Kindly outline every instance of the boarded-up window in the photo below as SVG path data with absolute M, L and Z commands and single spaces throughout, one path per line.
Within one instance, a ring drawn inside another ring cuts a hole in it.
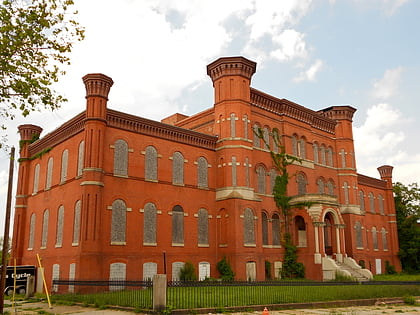
M 382 215 L 384 215 L 384 200 L 382 196 L 383 195 L 378 195 L 378 201 L 379 209 L 379 213 Z
M 369 193 L 369 200 L 370 212 L 374 214 L 375 212 L 375 204 L 374 197 L 373 193 Z
M 151 203 L 147 203 L 145 206 L 144 211 L 144 220 L 143 224 L 144 224 L 143 240 L 144 244 L 155 245 L 157 241 L 156 241 L 157 219 L 157 212 L 155 204 Z
M 372 234 L 373 246 L 374 250 L 378 250 L 378 244 L 377 231 L 376 227 L 373 227 L 372 230 Z
M 256 170 L 257 176 L 257 192 L 263 194 L 265 194 L 266 190 L 266 182 L 265 184 L 266 176 L 266 172 L 265 168 L 261 165 L 259 165 Z
M 387 241 L 387 233 L 385 229 L 386 228 L 382 228 L 381 230 L 382 238 L 383 250 L 386 251 L 388 250 Z
M 298 173 L 296 177 L 298 188 L 298 193 L 299 195 L 306 194 L 307 191 L 306 190 L 307 183 L 306 176 L 302 173 Z
M 126 264 L 124 263 L 114 263 L 110 264 L 110 274 L 109 278 L 110 282 L 109 289 L 110 291 L 114 291 L 123 290 L 125 287 L 124 283 L 126 279 Z
M 125 244 L 126 238 L 126 214 L 127 210 L 125 202 L 122 200 L 118 199 L 113 202 L 112 207 L 112 212 L 111 235 L 111 244 L 120 245 Z
M 50 189 L 52 184 L 53 168 L 53 159 L 51 156 L 48 160 L 47 167 L 46 184 L 45 188 L 46 190 Z
M 36 194 L 38 192 L 39 188 L 39 183 L 40 169 L 40 165 L 38 164 L 36 164 L 34 172 L 34 177 L 33 190 L 33 194 Z
M 34 245 L 35 230 L 36 222 L 36 215 L 34 212 L 31 216 L 30 221 L 29 232 L 29 236 L 28 249 L 31 250 L 33 249 Z
M 63 238 L 64 217 L 64 206 L 61 205 L 58 210 L 57 218 L 56 235 L 56 247 L 60 247 L 62 246 Z
M 276 246 L 280 246 L 280 219 L 278 214 L 274 214 L 272 217 L 272 245 Z
M 61 172 L 60 183 L 62 183 L 66 182 L 67 178 L 68 160 L 68 149 L 65 149 L 62 154 L 61 165 Z
M 182 185 L 184 184 L 184 159 L 183 155 L 179 152 L 174 152 L 173 156 L 172 167 L 172 182 L 173 184 Z
M 262 212 L 262 239 L 263 245 L 267 245 L 269 244 L 268 235 L 268 217 L 266 213 L 264 212 Z
M 143 264 L 143 280 L 146 281 L 150 281 L 154 278 L 152 277 L 157 274 L 157 263 L 152 262 L 148 262 Z
M 52 280 L 58 280 L 60 277 L 60 265 L 58 264 L 53 264 L 52 269 Z M 52 288 L 52 292 L 57 292 L 58 290 L 58 285 L 56 284 L 54 284 Z
M 84 165 L 84 152 L 85 142 L 84 140 L 80 142 L 78 152 L 78 159 L 77 172 L 77 176 L 81 176 L 83 171 Z
M 129 175 L 128 174 L 128 146 L 127 142 L 121 139 L 120 139 L 115 142 L 114 147 L 114 175 L 125 176 Z
M 244 245 L 255 245 L 255 235 L 254 216 L 253 212 L 250 208 L 246 208 L 244 212 Z
M 80 234 L 81 216 L 81 202 L 82 201 L 78 200 L 75 205 L 74 210 L 73 232 L 73 238 L 72 245 L 78 245 L 79 243 Z
M 158 166 L 158 161 L 157 150 L 152 146 L 147 146 L 145 152 L 145 179 L 148 180 L 157 180 L 158 178 L 157 174 Z
M 184 212 L 182 207 L 178 205 L 175 205 L 172 211 L 172 243 L 175 244 L 184 244 Z
M 198 245 L 208 245 L 209 243 L 209 239 L 208 234 L 209 236 L 208 212 L 206 209 L 202 208 L 198 210 Z
M 364 193 L 363 191 L 359 191 L 359 197 L 360 209 L 363 214 L 365 211 L 365 206 Z
M 208 164 L 207 160 L 203 157 L 200 157 L 197 162 L 198 187 L 203 188 L 207 188 L 208 186 Z
M 47 209 L 44 211 L 43 218 L 42 232 L 41 239 L 41 248 L 46 248 L 47 244 L 48 233 L 49 223 L 49 210 Z

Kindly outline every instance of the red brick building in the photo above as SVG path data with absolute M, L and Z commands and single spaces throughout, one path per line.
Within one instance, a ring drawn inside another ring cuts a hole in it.
M 283 252 L 281 241 L 283 230 L 283 218 L 275 205 L 272 192 L 276 171 L 264 142 L 254 135 L 255 128 L 261 128 L 275 150 L 270 133 L 277 132 L 288 153 L 300 157 L 303 161 L 289 166 L 289 174 L 297 174 L 289 182 L 288 193 L 295 201 L 308 200 L 312 202 L 311 207 L 293 210 L 292 225 L 293 240 L 298 247 L 299 261 L 304 262 L 307 279 L 334 279 L 336 271 L 369 278 L 373 274 L 384 272 L 386 261 L 399 269 L 397 233 L 392 188 L 392 166 L 379 166 L 380 180 L 357 173 L 352 131 L 352 119 L 355 109 L 349 106 L 334 106 L 318 111 L 314 111 L 285 99 L 279 99 L 249 87 L 257 64 L 242 57 L 219 58 L 207 66 L 207 72 L 214 85 L 214 107 L 191 116 L 176 114 L 158 122 L 120 112 L 107 108 L 108 94 L 114 81 L 103 74 L 88 74 L 83 79 L 86 89 L 86 110 L 50 133 L 38 139 L 42 129 L 33 125 L 20 125 L 21 145 L 13 241 L 13 256 L 19 264 L 36 264 L 36 253 L 42 258 L 48 283 L 54 278 L 71 279 L 110 279 L 121 278 L 136 280 L 152 277 L 155 273 L 167 273 L 169 279 L 176 279 L 183 264 L 188 261 L 193 263 L 200 279 L 219 276 L 215 265 L 225 256 L 239 280 L 265 280 L 267 265 L 273 278 L 278 276 L 282 266 Z

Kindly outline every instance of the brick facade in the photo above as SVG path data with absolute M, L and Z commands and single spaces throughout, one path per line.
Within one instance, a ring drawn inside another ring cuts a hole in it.
M 265 280 L 267 260 L 273 278 L 277 277 L 283 257 L 281 242 L 284 221 L 273 200 L 272 189 L 276 172 L 265 144 L 254 135 L 255 128 L 262 128 L 269 142 L 271 133 L 277 132 L 288 153 L 301 157 L 303 162 L 290 165 L 288 172 L 296 175 L 290 181 L 288 192 L 294 201 L 307 200 L 314 202 L 310 208 L 294 209 L 292 221 L 293 240 L 298 247 L 299 260 L 305 264 L 307 279 L 330 279 L 341 265 L 350 265 L 357 270 L 359 263 L 374 274 L 384 272 L 386 260 L 399 270 L 397 232 L 392 187 L 392 166 L 379 167 L 381 180 L 357 174 L 352 132 L 352 119 L 355 109 L 349 106 L 333 106 L 317 112 L 284 99 L 275 98 L 251 87 L 251 79 L 256 69 L 256 63 L 242 57 L 219 58 L 208 66 L 207 71 L 214 85 L 214 107 L 189 117 L 178 113 L 159 122 L 107 109 L 108 93 L 114 81 L 102 74 L 88 74 L 83 79 L 86 89 L 86 110 L 52 132 L 36 140 L 42 129 L 33 125 L 20 125 L 21 145 L 12 252 L 19 264 L 36 264 L 36 253 L 42 257 L 48 284 L 53 277 L 65 279 L 109 279 L 124 278 L 137 281 L 166 271 L 169 279 L 176 279 L 180 268 L 188 261 L 193 263 L 200 278 L 219 276 L 215 265 L 225 256 L 239 280 Z

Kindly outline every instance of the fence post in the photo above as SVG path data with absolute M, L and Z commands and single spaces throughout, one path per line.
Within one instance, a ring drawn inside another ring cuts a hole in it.
M 33 296 L 34 296 L 35 288 L 35 277 L 31 275 L 32 276 L 27 277 L 26 290 L 25 298 L 27 299 Z
M 166 307 L 166 302 L 167 282 L 166 278 L 167 279 L 165 274 L 158 274 L 153 276 L 153 310 L 158 312 L 164 310 Z

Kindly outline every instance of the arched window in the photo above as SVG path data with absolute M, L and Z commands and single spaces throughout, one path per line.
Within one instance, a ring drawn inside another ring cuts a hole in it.
M 326 165 L 326 150 L 324 145 L 321 145 L 320 150 L 320 162 L 322 165 Z
M 328 147 L 326 151 L 327 159 L 327 165 L 329 166 L 333 166 L 333 151 L 331 147 Z
M 237 186 L 237 160 L 235 156 L 232 156 L 231 161 L 231 170 L 232 182 L 232 186 Z
M 325 183 L 323 178 L 318 178 L 317 183 L 318 189 L 318 193 L 320 194 L 324 194 L 325 192 Z
M 110 264 L 110 273 L 109 278 L 110 282 L 109 289 L 111 291 L 116 291 L 125 289 L 124 282 L 126 279 L 126 264 L 117 262 L 118 263 L 114 263 Z
M 40 164 L 36 164 L 34 172 L 34 177 L 33 190 L 33 194 L 37 194 L 37 193 L 39 189 L 39 184 L 40 168 Z
M 306 142 L 305 138 L 302 137 L 298 142 L 298 156 L 303 159 L 307 158 L 306 157 Z
M 266 213 L 264 212 L 262 212 L 262 239 L 263 245 L 267 245 L 269 244 L 268 237 L 268 217 Z
M 53 264 L 52 269 L 52 280 L 58 280 L 60 277 L 60 265 L 58 264 Z M 58 285 L 56 284 L 54 284 L 52 288 L 53 293 L 58 291 Z
M 79 200 L 75 203 L 74 212 L 73 232 L 73 237 L 72 244 L 73 246 L 77 246 L 79 243 L 80 234 L 81 216 L 81 201 Z
M 364 193 L 363 191 L 359 191 L 359 197 L 360 209 L 362 213 L 365 213 L 365 206 Z
M 270 187 L 268 193 L 270 194 L 274 194 L 273 192 L 275 184 L 276 179 L 277 177 L 277 173 L 275 169 L 271 169 L 269 173 L 270 181 Z
M 68 149 L 65 149 L 62 154 L 61 163 L 61 172 L 60 183 L 62 183 L 66 182 L 67 178 L 68 160 Z
M 210 278 L 210 264 L 211 263 L 207 262 L 202 261 L 204 262 L 199 262 L 199 266 L 198 270 L 199 274 L 199 281 L 202 281 Z
M 152 146 L 147 146 L 145 150 L 145 178 L 146 180 L 157 181 L 158 177 L 157 175 L 158 165 L 158 161 L 157 150 Z
M 378 199 L 379 211 L 379 213 L 382 215 L 386 214 L 384 212 L 384 200 L 382 196 L 383 195 L 378 195 Z
M 314 163 L 319 163 L 319 148 L 317 143 L 315 143 L 317 142 L 313 143 L 313 149 Z
M 244 212 L 244 245 L 249 245 L 254 246 L 255 244 L 255 234 L 254 219 L 254 215 L 253 211 L 249 208 L 246 208 Z
M 49 210 L 47 209 L 44 211 L 43 218 L 42 232 L 41 239 L 41 248 L 46 248 L 47 246 L 47 242 L 49 223 Z
M 156 242 L 157 222 L 157 210 L 155 204 L 150 202 L 145 205 L 144 211 L 143 234 L 143 244 L 146 245 L 156 245 L 157 241 Z
M 370 212 L 373 214 L 375 214 L 375 205 L 374 196 L 372 192 L 370 192 L 368 196 L 369 196 L 369 202 Z
M 260 165 L 256 167 L 257 179 L 257 192 L 263 194 L 265 194 L 266 190 L 266 182 L 265 184 L 266 178 L 266 171 L 264 167 L 265 166 Z
M 157 263 L 151 262 L 147 262 L 143 264 L 143 281 L 150 281 L 154 278 L 152 277 L 157 274 Z
M 203 188 L 208 188 L 208 164 L 207 160 L 203 157 L 200 157 L 197 162 L 198 187 Z
M 258 124 L 254 124 L 253 127 L 253 146 L 259 148 L 261 145 L 261 139 L 259 137 L 259 128 L 260 128 Z
M 63 238 L 64 217 L 64 207 L 65 206 L 61 205 L 58 210 L 57 218 L 56 235 L 56 242 L 55 247 L 60 247 L 62 246 Z
M 53 159 L 51 156 L 48 160 L 47 166 L 46 183 L 45 189 L 48 190 L 50 189 L 52 184 L 53 168 Z
M 172 281 L 179 281 L 180 279 L 180 272 L 183 267 L 184 267 L 185 263 L 183 262 L 173 262 L 172 265 Z
M 183 155 L 179 152 L 174 152 L 173 156 L 172 167 L 172 183 L 176 185 L 183 185 L 184 183 L 184 159 Z
M 116 199 L 112 204 L 112 212 L 111 235 L 111 244 L 116 245 L 125 245 L 126 239 L 126 216 L 127 208 L 125 202 L 120 199 Z
M 328 179 L 327 186 L 327 190 L 329 195 L 334 195 L 334 182 L 330 179 L 329 181 Z
M 273 214 L 272 219 L 272 245 L 276 246 L 280 246 L 280 219 L 278 214 Z
M 265 150 L 266 148 L 268 151 L 270 143 L 269 134 L 270 133 L 268 127 L 264 127 L 263 132 L 264 145 L 263 145 Z
M 298 173 L 296 177 L 297 184 L 298 188 L 298 195 L 302 195 L 307 193 L 306 187 L 307 183 L 306 177 L 304 173 Z
M 183 245 L 184 243 L 184 212 L 182 207 L 178 205 L 177 205 L 173 207 L 172 212 L 172 244 L 179 245 Z
M 79 143 L 78 154 L 78 159 L 77 172 L 77 176 L 81 176 L 83 171 L 84 165 L 84 151 L 85 141 L 83 140 Z
M 349 186 L 347 182 L 344 182 L 343 187 L 344 196 L 344 200 L 345 204 L 349 204 Z
M 341 149 L 339 154 L 341 155 L 341 162 L 342 168 L 345 168 L 346 166 L 346 153 L 344 149 Z
M 362 226 L 360 222 L 358 221 L 357 220 L 355 224 L 356 240 L 356 248 L 361 249 L 363 248 L 363 243 L 362 230 Z
M 120 139 L 115 142 L 114 147 L 114 175 L 123 176 L 127 176 L 128 174 L 128 146 L 127 142 L 121 139 Z
M 374 250 L 378 250 L 378 246 L 377 231 L 376 227 L 372 227 L 372 237 Z
M 306 247 L 307 245 L 306 225 L 304 218 L 301 216 L 296 216 L 294 222 L 295 220 L 295 227 L 297 239 L 297 246 L 300 247 Z
M 75 280 L 76 270 L 76 263 L 71 263 L 69 266 L 69 278 L 67 278 L 71 281 L 73 281 Z M 74 285 L 69 285 L 68 289 L 69 291 L 69 293 L 74 293 Z
M 387 235 L 386 237 L 387 232 L 386 232 L 385 228 L 382 228 L 381 230 L 382 238 L 383 250 L 386 251 L 388 250 L 387 241 Z
M 278 129 L 277 128 L 273 128 L 272 132 L 273 142 L 273 148 L 272 148 L 275 153 L 277 153 L 279 152 L 280 140 L 280 134 Z
M 292 145 L 292 155 L 297 156 L 298 156 L 298 139 L 297 135 L 293 134 L 295 135 L 292 135 L 291 139 Z
M 202 208 L 198 210 L 198 245 L 205 246 L 209 245 L 209 241 L 208 234 L 209 236 L 208 223 L 208 218 L 209 218 L 207 209 Z
M 33 212 L 30 218 L 29 235 L 28 250 L 32 250 L 34 247 L 35 230 L 36 224 L 36 214 L 34 213 Z

